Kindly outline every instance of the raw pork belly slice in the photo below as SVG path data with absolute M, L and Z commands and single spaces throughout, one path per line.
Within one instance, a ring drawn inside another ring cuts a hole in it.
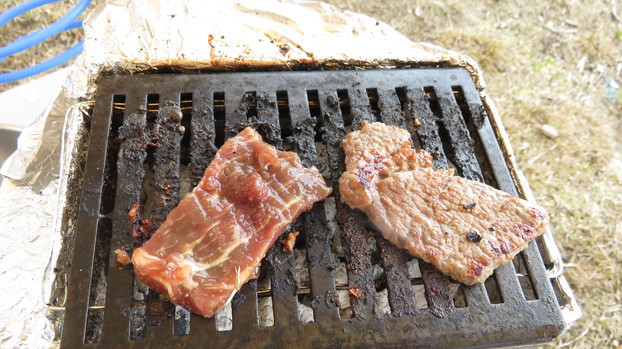
M 454 176 L 452 170 L 434 170 L 430 155 L 423 150 L 413 150 L 408 131 L 380 123 L 364 123 L 361 130 L 348 134 L 342 143 L 346 156 L 346 171 L 340 179 L 341 199 L 351 207 L 361 209 L 389 241 L 423 260 L 436 266 L 441 272 L 466 285 L 484 282 L 494 269 L 508 262 L 532 240 L 543 233 L 548 222 L 548 216 L 543 208 L 481 183 Z
M 255 271 L 268 250 L 289 223 L 315 203 L 327 197 L 331 191 L 316 168 L 304 168 L 296 153 L 278 151 L 272 146 L 262 141 L 261 136 L 251 128 L 247 128 L 226 142 L 217 153 L 197 187 L 182 199 L 149 241 L 134 251 L 132 259 L 136 276 L 144 283 L 169 298 L 171 302 L 207 317 L 213 316 L 216 311 L 227 303 L 246 281 L 256 277 Z

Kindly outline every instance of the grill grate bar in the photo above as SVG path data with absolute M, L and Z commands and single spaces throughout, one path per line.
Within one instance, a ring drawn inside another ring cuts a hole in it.
M 532 291 L 537 297 L 541 295 L 548 295 L 542 297 L 542 301 L 556 301 L 555 297 L 547 296 L 552 293 L 554 295 L 551 282 L 548 278 L 542 276 L 546 271 L 536 243 L 532 242 L 522 253 L 529 275 L 532 276 Z M 538 277 L 533 277 L 533 275 L 538 275 Z
M 307 262 L 310 275 L 312 300 L 311 305 L 314 311 L 314 318 L 323 320 L 332 319 L 338 319 L 339 313 L 337 308 L 330 308 L 325 300 L 327 294 L 335 293 L 334 277 L 331 271 L 333 267 L 332 255 L 330 248 L 331 236 L 325 215 L 324 202 L 318 202 L 310 210 L 302 214 L 307 252 Z M 305 166 L 313 166 L 320 167 L 315 141 L 315 122 L 321 122 L 311 117 L 307 92 L 300 90 L 295 90 L 290 96 L 290 113 L 294 127 L 294 148 L 301 158 Z
M 326 146 L 328 161 L 329 174 L 328 183 L 333 186 L 333 192 L 336 202 L 339 202 L 338 180 L 341 172 L 345 170 L 344 162 L 346 158 L 340 145 L 346 133 L 340 106 L 339 97 L 336 91 L 329 91 L 319 91 L 319 96 L 320 108 L 322 115 L 322 133 L 321 138 Z
M 231 303 L 233 323 L 233 330 L 240 333 L 250 331 L 258 327 L 257 282 L 255 278 L 245 284 L 234 297 Z M 236 89 L 227 89 L 225 92 L 225 99 L 224 103 L 225 107 L 226 121 L 225 133 L 226 139 L 233 137 L 248 125 L 248 113 L 251 107 L 251 104 L 256 103 L 256 98 L 254 93 Z
M 422 148 L 429 152 L 433 156 L 434 169 L 444 168 L 448 168 L 447 160 L 444 151 L 442 142 L 437 125 L 437 118 L 433 113 L 430 107 L 429 98 L 426 94 L 423 88 L 412 88 L 406 87 L 406 94 L 408 111 L 415 126 L 416 135 Z M 441 273 L 431 265 L 419 260 L 419 266 L 423 277 L 426 299 L 431 312 L 437 316 L 443 317 L 454 310 L 453 292 L 451 290 L 449 278 Z
M 150 143 L 154 142 L 153 128 L 160 105 L 159 94 L 147 94 L 147 112 L 144 120 L 141 115 L 134 126 L 128 125 L 137 131 L 139 137 L 129 143 L 134 147 L 147 147 L 146 156 L 141 157 L 144 172 L 141 171 L 142 185 L 139 189 L 140 205 L 137 209 L 136 218 L 127 219 L 132 222 L 125 227 L 131 227 L 132 235 L 136 238 L 134 245 L 140 241 L 147 238 L 152 229 L 151 225 L 142 225 L 141 217 L 148 217 L 151 210 L 151 202 L 146 199 L 147 195 L 153 195 L 153 190 L 150 186 L 149 194 L 146 190 L 147 183 L 151 183 L 153 179 L 153 172 L 148 163 L 150 158 L 154 156 L 154 146 L 145 146 L 145 143 Z M 132 302 L 130 311 L 129 334 L 131 339 L 145 339 L 147 331 L 147 314 L 148 306 L 147 304 L 150 291 L 148 287 L 140 281 L 134 275 L 131 292 Z
M 369 98 L 367 90 L 355 88 L 356 89 L 349 89 L 348 92 L 351 113 L 352 115 L 352 123 L 353 129 L 360 129 L 361 125 L 363 121 L 371 122 L 375 122 L 376 118 L 370 104 Z
M 362 320 L 373 316 L 373 309 L 375 289 L 372 274 L 371 252 L 368 245 L 368 239 L 375 239 L 374 234 L 366 229 L 362 222 L 347 205 L 340 201 L 337 204 L 337 219 L 341 226 L 343 239 L 348 263 L 347 267 L 349 284 L 352 291 L 360 296 L 350 298 L 355 317 Z M 364 121 L 372 122 L 376 121 L 369 102 L 366 89 L 349 89 L 348 94 L 353 129 L 358 129 Z M 346 168 L 342 163 L 339 173 L 335 175 L 336 181 Z
M 103 130 L 91 134 L 89 147 L 94 147 L 97 151 L 87 155 L 85 167 L 83 189 L 80 201 L 81 208 L 76 227 L 77 235 L 74 247 L 73 257 L 68 274 L 69 282 L 67 297 L 73 300 L 67 304 L 66 309 L 72 316 L 65 319 L 66 328 L 63 332 L 62 340 L 78 347 L 84 342 L 86 321 L 88 312 L 88 298 L 91 280 L 92 268 L 97 230 L 100 201 L 99 195 L 103 187 L 103 178 L 97 174 L 98 169 L 103 169 L 105 165 L 105 156 L 107 149 L 108 133 L 112 111 L 112 95 L 107 99 L 102 99 L 95 104 L 92 128 Z
M 433 158 L 434 169 L 447 168 L 447 162 L 441 138 L 439 134 L 436 122 L 437 120 L 436 116 L 433 114 L 428 101 L 429 98 L 422 88 L 412 88 L 406 87 L 406 93 L 408 110 L 413 122 L 415 125 L 416 135 L 422 148 L 428 151 Z
M 485 110 L 477 94 L 467 89 L 462 89 L 468 109 L 471 115 L 471 120 L 477 127 L 478 132 L 499 188 L 515 196 L 519 196 L 506 163 L 503 158 L 499 145 L 496 140 L 496 136 L 489 119 L 485 115 Z M 536 294 L 545 294 L 549 295 L 553 293 L 550 281 L 546 275 L 543 259 L 538 250 L 537 241 L 532 241 L 522 253 L 530 278 L 532 290 Z M 514 277 L 506 275 L 505 269 L 515 268 L 507 265 L 499 269 L 499 285 L 504 296 L 513 294 L 513 292 L 518 292 L 518 280 Z M 548 299 L 554 299 L 553 296 Z
M 225 112 L 225 140 L 234 136 L 238 133 L 248 124 L 247 113 L 250 108 L 251 103 L 255 102 L 253 94 L 237 89 L 226 89 L 224 102 Z
M 205 170 L 213 158 L 217 151 L 215 143 L 215 135 L 214 112 L 212 96 L 214 92 L 203 89 L 198 89 L 193 92 L 193 101 L 191 121 L 190 154 L 190 179 L 191 183 L 190 187 L 193 188 L 198 184 L 202 177 Z
M 105 156 L 106 162 L 104 173 L 104 185 L 100 194 L 100 219 L 98 225 L 97 236 L 95 246 L 95 254 L 93 257 L 93 267 L 91 277 L 91 284 L 89 298 L 89 308 L 87 316 L 87 321 L 85 343 L 94 343 L 100 341 L 101 331 L 101 326 L 103 321 L 106 285 L 106 272 L 108 268 L 108 255 L 110 251 L 110 245 L 112 233 L 112 224 L 111 213 L 114 208 L 114 197 L 116 182 L 110 179 L 116 178 L 117 169 L 116 166 L 119 147 L 119 142 L 114 142 L 118 137 L 119 128 L 123 121 L 125 99 L 125 95 L 113 95 L 112 104 L 121 106 L 120 110 L 113 107 L 111 110 L 111 119 L 109 123 L 109 130 L 108 134 L 109 146 Z
M 209 318 L 205 318 L 202 316 L 197 314 L 191 313 L 190 316 L 190 327 L 189 332 L 187 336 L 182 336 L 190 339 L 188 340 L 197 341 L 203 343 L 207 343 L 210 339 L 215 337 L 218 333 L 216 329 L 215 317 Z
M 294 151 L 298 153 L 302 163 L 305 167 L 318 166 L 318 158 L 314 140 L 315 133 L 314 128 L 316 120 L 311 117 L 306 90 L 296 88 L 288 90 L 289 115 L 291 119 L 292 131 L 292 136 L 286 139 L 286 143 Z M 303 235 L 302 237 L 308 242 L 310 238 L 308 234 L 314 228 L 309 224 L 316 224 L 310 220 L 319 214 L 320 205 L 315 204 L 309 211 L 302 213 L 299 219 L 302 223 L 299 230 Z M 315 312 L 312 317 L 305 317 L 303 313 L 305 304 L 305 296 L 297 296 L 299 319 L 301 322 L 305 321 L 315 320 Z M 303 268 L 308 268 L 303 273 L 309 272 L 309 267 L 310 259 L 306 258 L 307 262 Z M 312 284 L 311 292 L 314 292 Z M 314 216 L 312 211 L 316 211 Z M 307 257 L 310 255 L 306 253 Z
M 523 298 L 515 269 L 511 262 L 497 269 L 493 277 L 497 278 L 497 285 L 501 292 L 502 296 L 504 302 L 515 302 L 522 303 Z M 498 157 L 497 153 L 493 152 L 491 154 L 487 154 L 499 189 L 506 191 L 512 195 L 518 196 L 504 160 Z M 479 134 L 477 136 L 481 139 L 487 139 L 494 138 L 494 134 L 490 126 L 488 119 L 483 116 L 483 106 L 471 102 L 467 102 L 469 117 L 470 122 L 474 122 Z M 463 170 L 465 177 L 478 180 L 483 181 L 479 165 L 476 160 L 469 160 L 469 163 L 475 163 L 475 165 L 466 166 L 467 170 Z M 478 297 L 477 292 L 486 292 L 482 286 L 470 287 L 471 296 Z M 483 148 L 487 149 L 493 145 L 488 144 Z M 472 96 L 465 96 L 465 100 L 469 100 Z M 487 125 L 480 124 L 486 119 Z M 483 132 L 486 137 L 481 137 Z M 468 171 L 476 171 L 474 174 Z M 482 291 L 475 289 L 482 288 Z M 473 158 L 474 154 L 469 156 Z M 498 144 L 495 143 L 498 148 Z
M 339 311 L 335 304 L 326 299 L 328 295 L 334 295 L 336 291 L 333 272 L 334 266 L 330 247 L 332 235 L 326 221 L 324 203 L 320 202 L 315 204 L 304 218 L 308 263 L 311 282 L 311 288 L 313 300 L 312 305 L 314 312 L 315 318 L 323 321 L 339 318 Z
M 183 134 L 180 122 L 182 117 L 182 113 L 179 107 L 179 95 L 161 95 L 160 98 L 164 103 L 160 109 L 156 123 L 155 135 L 157 144 L 154 156 L 154 206 L 150 216 L 150 220 L 154 227 L 159 227 L 165 220 L 169 212 L 178 204 L 180 197 L 180 179 L 179 175 L 180 153 L 180 145 Z
M 107 258 L 110 248 L 109 244 L 112 233 L 112 219 L 107 218 L 101 218 L 98 225 L 97 238 L 95 249 L 95 260 L 93 272 L 93 277 L 90 290 L 89 307 L 87 317 L 87 323 L 85 339 L 85 343 L 92 343 L 100 341 L 101 333 L 101 326 L 103 321 L 106 283 L 105 278 L 105 272 L 107 268 Z
M 275 326 L 287 326 L 298 321 L 297 310 L 297 302 L 296 295 L 297 287 L 295 275 L 295 260 L 294 253 L 283 251 L 282 246 L 282 241 L 289 232 L 299 231 L 298 227 L 299 223 L 296 222 L 287 229 L 285 234 L 278 239 L 268 252 L 266 259 L 269 263 L 269 271 L 271 286 L 273 315 Z M 277 103 L 277 97 L 275 92 L 265 91 L 258 91 L 257 96 L 257 127 L 266 141 L 276 145 L 277 149 L 281 150 L 282 146 L 279 117 L 279 107 Z
M 377 242 L 381 257 L 382 265 L 385 272 L 389 294 L 388 295 L 392 313 L 396 316 L 411 315 L 417 313 L 414 293 L 408 273 L 408 268 L 407 263 L 410 258 L 406 252 L 397 248 L 384 238 L 379 238 Z
M 451 161 L 456 167 L 458 173 L 463 177 L 473 180 L 483 181 L 479 165 L 475 156 L 473 146 L 473 141 L 470 137 L 460 109 L 455 100 L 453 95 L 453 91 L 447 86 L 436 86 L 435 90 L 438 101 L 442 111 L 442 117 L 441 121 L 447 131 L 449 140 L 451 144 L 451 151 L 448 155 Z
M 244 284 L 238 293 L 234 297 L 231 304 L 232 308 L 233 326 L 232 332 L 240 333 L 247 333 L 253 330 L 259 326 L 258 321 L 257 290 L 257 280 L 253 279 Z
M 204 88 L 194 90 L 192 94 L 192 106 L 190 138 L 190 171 L 189 175 L 192 189 L 199 183 L 203 176 L 204 171 L 212 160 L 217 150 L 215 143 L 216 138 L 213 100 L 213 91 Z M 187 337 L 200 342 L 204 342 L 217 333 L 215 321 L 215 317 L 211 318 L 205 318 L 199 314 L 190 313 L 190 327 Z
M 354 212 L 342 202 L 337 202 L 336 205 L 337 210 L 336 215 L 337 221 L 341 230 L 341 237 L 346 257 L 346 269 L 347 273 L 349 290 L 359 294 L 359 297 L 350 297 L 350 301 L 355 317 L 360 320 L 363 320 L 372 313 L 373 298 L 375 290 L 371 273 L 371 254 L 366 239 L 369 234 L 362 222 L 358 220 Z
M 282 148 L 282 142 L 280 132 L 280 127 L 278 107 L 276 93 L 273 91 L 267 91 L 259 90 L 257 93 L 257 117 L 258 121 L 255 126 L 263 136 L 265 141 L 276 146 L 278 150 Z
M 143 147 L 149 137 L 145 131 L 146 119 L 146 94 L 126 94 L 126 104 L 124 126 L 129 130 L 135 130 L 135 133 L 123 139 L 119 152 L 117 168 L 119 172 L 127 175 L 117 177 L 117 189 L 115 201 L 116 208 L 113 218 L 113 240 L 111 244 L 112 252 L 117 248 L 123 248 L 132 244 L 131 237 L 128 231 L 128 213 L 132 205 L 139 202 L 142 182 L 144 174 L 143 163 L 147 153 Z M 132 303 L 132 297 L 133 274 L 118 268 L 115 255 L 111 253 L 109 260 L 104 321 L 102 329 L 102 344 L 114 338 L 111 334 L 115 333 L 125 340 L 129 334 L 129 320 L 126 314 L 132 310 L 126 307 Z
M 451 285 L 449 278 L 441 273 L 433 266 L 419 259 L 419 267 L 421 272 L 424 285 L 426 300 L 431 313 L 438 317 L 445 317 L 449 314 L 454 311 L 455 307 Z
M 497 140 L 493 129 L 489 119 L 486 117 L 486 113 L 478 95 L 473 93 L 468 89 L 460 89 L 464 96 L 470 118 L 469 118 L 476 128 L 486 156 L 494 175 L 495 180 L 499 189 L 518 197 L 518 193 L 515 186 Z
M 501 296 L 489 293 L 488 292 L 484 283 L 481 285 L 474 285 L 466 287 L 464 289 L 468 302 L 471 307 L 484 308 L 489 307 L 491 303 L 491 299 Z M 489 278 L 493 278 L 497 277 L 497 270 Z M 495 291 L 499 291 L 498 284 Z M 485 282 L 488 283 L 488 280 Z
M 270 262 L 269 269 L 271 284 L 271 290 L 273 302 L 274 325 L 278 327 L 282 326 L 286 327 L 298 322 L 296 293 L 298 288 L 295 276 L 295 258 L 293 252 L 287 252 L 283 251 L 281 242 L 288 232 L 300 231 L 300 222 L 298 220 L 291 224 L 284 235 L 277 240 L 275 244 L 271 247 L 267 255 L 267 260 Z
M 400 101 L 395 89 L 377 89 L 378 97 L 378 103 L 380 110 L 380 120 L 386 124 L 396 126 L 402 128 L 406 128 L 404 115 L 402 110 Z
M 312 286 L 313 305 L 315 317 L 320 319 L 323 326 L 332 320 L 339 320 L 338 297 L 334 271 L 335 267 L 331 248 L 333 235 L 328 225 L 324 202 L 319 202 L 305 219 L 307 238 L 306 242 L 310 279 Z M 326 119 L 331 115 L 340 115 L 339 98 L 335 91 L 323 91 L 313 90 L 308 92 L 310 109 L 313 103 L 318 125 L 319 135 L 316 139 L 325 144 L 329 143 L 338 148 L 338 140 L 327 141 L 329 134 L 335 134 L 337 129 L 329 126 L 325 127 L 326 123 L 334 126 L 333 121 Z M 338 166 L 337 162 L 340 158 L 340 152 L 333 152 L 334 148 L 328 148 L 326 152 L 329 170 L 326 179 L 329 186 L 336 187 L 336 183 L 332 178 L 331 166 Z M 334 189 L 333 195 L 338 195 L 338 190 Z M 347 284 L 341 289 L 348 289 Z
M 314 166 L 318 164 L 317 152 L 315 147 L 314 136 L 315 133 L 313 128 L 315 124 L 315 120 L 311 118 L 307 100 L 307 95 L 305 90 L 297 89 L 288 90 L 289 112 L 291 120 L 292 130 L 293 136 L 286 139 L 292 146 L 294 151 L 299 151 L 299 156 L 304 166 L 307 167 Z
M 398 248 L 394 245 L 378 235 L 377 242 L 382 262 L 386 277 L 389 294 L 389 301 L 394 315 L 399 316 L 416 313 L 416 307 L 414 303 L 415 298 L 412 286 L 408 274 L 408 268 L 407 263 L 410 258 L 406 251 Z M 381 89 L 377 91 L 378 93 L 378 103 L 380 110 L 380 121 L 386 124 L 402 128 L 406 127 L 399 99 L 394 89 L 390 90 Z
M 450 149 L 447 155 L 449 159 L 455 166 L 458 173 L 463 177 L 473 180 L 483 181 L 483 177 L 474 152 L 474 143 L 470 136 L 461 111 L 455 100 L 453 91 L 447 86 L 437 86 L 435 89 L 435 95 L 441 108 L 442 117 L 441 122 L 447 132 Z M 474 285 L 469 287 L 465 287 L 465 292 L 469 298 L 469 303 L 473 306 L 479 305 L 486 306 L 490 303 L 490 298 L 487 294 L 486 289 L 483 285 Z
M 180 101 L 179 93 L 166 92 L 160 95 L 161 105 L 159 109 L 154 131 L 156 144 L 153 167 L 154 177 L 153 187 L 154 205 L 149 218 L 153 228 L 159 227 L 165 220 L 169 212 L 176 207 L 180 199 L 180 147 L 183 134 L 181 126 L 182 112 L 179 105 Z M 156 342 L 162 339 L 170 337 L 174 334 L 174 323 L 173 319 L 175 308 L 170 302 L 162 300 L 160 296 L 150 291 L 147 303 L 147 321 L 160 321 L 158 330 L 152 329 L 147 331 L 147 339 Z
M 365 237 L 367 233 L 361 221 L 355 218 L 351 209 L 341 202 L 339 196 L 338 179 L 345 170 L 345 156 L 340 144 L 346 133 L 343 120 L 352 116 L 342 114 L 338 91 L 321 91 L 319 99 L 323 113 L 323 123 L 324 131 L 321 139 L 326 143 L 329 162 L 329 166 L 336 203 L 336 217 L 339 225 L 348 263 L 346 267 L 349 287 L 360 292 L 361 298 L 354 298 L 351 302 L 354 313 L 358 319 L 364 319 L 372 310 L 374 289 L 370 271 L 371 265 L 370 254 Z

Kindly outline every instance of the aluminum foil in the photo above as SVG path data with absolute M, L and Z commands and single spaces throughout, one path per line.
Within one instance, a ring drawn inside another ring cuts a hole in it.
M 192 0 L 171 1 L 163 0 L 109 0 L 96 8 L 84 22 L 85 51 L 76 59 L 61 94 L 35 124 L 25 130 L 20 139 L 18 149 L 0 170 L 7 178 L 0 187 L 0 271 L 0 346 L 37 348 L 55 346 L 54 338 L 58 338 L 57 325 L 62 318 L 62 296 L 53 307 L 46 305 L 54 295 L 50 295 L 52 284 L 62 285 L 67 281 L 53 270 L 62 262 L 62 239 L 71 239 L 75 211 L 67 208 L 77 206 L 76 193 L 68 185 L 73 177 L 79 177 L 81 160 L 84 154 L 83 123 L 96 92 L 96 79 L 101 74 L 134 74 L 153 70 L 174 71 L 202 71 L 269 68 L 273 69 L 326 68 L 354 66 L 371 68 L 405 66 L 462 66 L 469 70 L 483 95 L 484 83 L 473 59 L 426 43 L 414 43 L 387 25 L 367 16 L 340 10 L 331 5 L 312 1 L 214 1 Z M 59 315 L 46 318 L 45 312 Z
M 42 275 L 49 258 L 49 253 L 53 238 L 51 229 L 56 206 L 54 199 L 57 189 L 56 181 L 39 194 L 30 190 L 23 190 L 11 181 L 5 180 L 0 188 L 0 224 L 2 228 L 0 235 L 0 268 L 1 272 L 0 279 L 0 347 L 23 347 L 34 348 L 45 347 L 53 336 L 53 330 L 41 315 L 46 310 L 41 293 Z

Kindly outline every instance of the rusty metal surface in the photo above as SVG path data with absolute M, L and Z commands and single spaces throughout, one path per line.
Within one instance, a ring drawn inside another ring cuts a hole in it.
M 119 76 L 100 79 L 92 129 L 73 262 L 69 271 L 68 302 L 61 347 L 160 347 L 183 348 L 216 347 L 431 347 L 485 347 L 547 342 L 563 330 L 563 319 L 537 248 L 533 242 L 522 256 L 537 297 L 527 301 L 511 262 L 494 273 L 501 293 L 501 303 L 493 304 L 485 286 L 465 287 L 465 307 L 455 306 L 452 281 L 427 264 L 418 262 L 428 307 L 424 309 L 415 305 L 414 278 L 408 271 L 409 256 L 383 239 L 359 214 L 340 202 L 337 181 L 344 169 L 344 156 L 339 144 L 346 133 L 364 121 L 381 121 L 410 130 L 414 144 L 431 151 L 437 168 L 453 165 L 461 176 L 483 181 L 517 195 L 469 73 L 463 68 L 312 72 L 271 72 L 174 75 Z M 187 168 L 189 185 L 195 186 L 221 143 L 248 125 L 255 127 L 267 141 L 283 149 L 298 152 L 305 166 L 321 166 L 319 144 L 327 154 L 326 179 L 335 190 L 336 218 L 346 260 L 348 284 L 339 285 L 335 283 L 334 236 L 329 226 L 324 202 L 317 204 L 292 224 L 286 232 L 298 231 L 309 274 L 309 284 L 298 283 L 293 252 L 283 251 L 280 238 L 264 259 L 271 283 L 270 290 L 259 290 L 257 281 L 248 282 L 233 300 L 233 329 L 218 331 L 214 320 L 186 314 L 134 282 L 131 266 L 119 266 L 113 251 L 118 248 L 131 250 L 133 243 L 128 213 L 132 205 L 146 200 L 141 210 L 152 206 L 150 218 L 154 230 L 179 199 L 182 168 Z M 274 325 L 259 327 L 258 298 L 272 297 Z M 302 324 L 297 313 L 301 294 L 309 294 L 315 321 Z M 348 289 L 354 317 L 340 319 L 338 293 Z M 379 287 L 386 287 L 391 314 L 382 317 L 375 310 Z M 145 169 L 154 176 L 153 195 L 144 197 Z M 373 270 L 380 264 L 386 286 L 379 285 Z M 98 260 L 102 247 L 110 250 L 102 262 Z M 159 95 L 157 104 L 148 102 L 151 95 Z M 122 103 L 113 103 L 115 96 L 125 96 Z M 114 191 L 112 202 L 102 194 Z M 150 122 L 148 115 L 159 115 Z

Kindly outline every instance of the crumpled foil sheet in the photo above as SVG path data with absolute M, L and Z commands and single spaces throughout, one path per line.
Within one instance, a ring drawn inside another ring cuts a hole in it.
M 54 346 L 52 339 L 59 336 L 53 323 L 46 320 L 44 313 L 52 308 L 46 306 L 62 239 L 68 233 L 61 231 L 62 222 L 73 217 L 64 217 L 66 205 L 78 205 L 67 201 L 68 178 L 75 173 L 83 122 L 90 102 L 94 99 L 98 74 L 132 74 L 149 71 L 205 71 L 247 69 L 329 69 L 335 67 L 379 68 L 409 65 L 418 66 L 461 66 L 469 70 L 483 96 L 484 82 L 473 59 L 427 43 L 414 43 L 387 25 L 367 16 L 340 10 L 330 5 L 313 1 L 246 0 L 242 1 L 164 0 L 109 0 L 96 8 L 84 22 L 85 50 L 76 60 L 61 94 L 39 120 L 25 131 L 20 138 L 18 149 L 0 170 L 7 178 L 0 187 L 0 279 L 0 346 L 37 348 Z
M 331 5 L 314 1 L 245 0 L 241 1 L 217 1 L 183 0 L 174 2 L 162 0 L 110 0 L 96 10 L 93 20 L 85 22 L 85 53 L 75 63 L 85 69 L 73 71 L 71 97 L 91 96 L 96 86 L 93 81 L 98 72 L 117 73 L 134 73 L 157 69 L 180 71 L 230 70 L 244 68 L 272 68 L 286 70 L 298 65 L 313 67 L 323 67 L 352 65 L 374 67 L 390 67 L 400 63 L 423 65 L 441 65 L 462 66 L 470 70 L 480 91 L 484 86 L 475 61 L 469 57 L 426 43 L 414 43 L 387 25 L 367 16 L 341 10 Z
M 6 348 L 13 347 L 40 348 L 48 345 L 53 330 L 41 315 L 45 308 L 41 289 L 43 271 L 48 261 L 53 236 L 51 229 L 56 208 L 55 200 L 51 200 L 57 191 L 57 182 L 53 182 L 40 195 L 30 190 L 22 190 L 10 181 L 4 180 L 0 192 L 0 224 L 2 228 L 0 236 L 0 347 Z

